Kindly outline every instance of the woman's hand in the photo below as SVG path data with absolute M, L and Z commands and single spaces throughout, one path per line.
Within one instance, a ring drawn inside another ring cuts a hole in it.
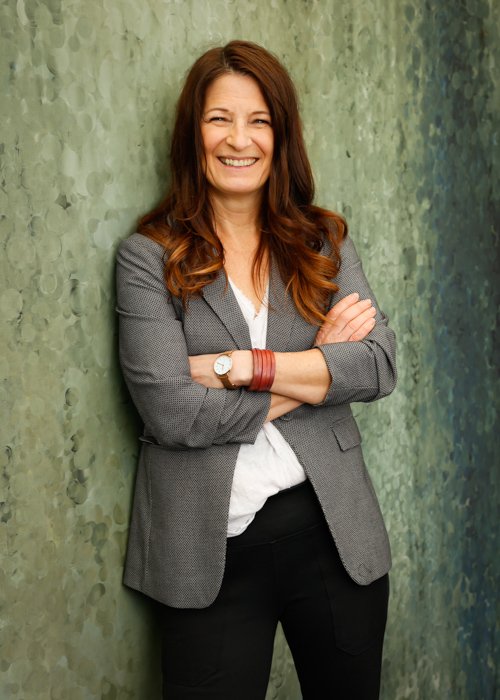
M 191 375 L 192 379 L 198 383 L 208 388 L 223 388 L 222 383 L 215 373 L 214 370 L 214 363 L 219 354 L 205 354 L 203 355 L 189 356 L 189 360 Z
M 363 340 L 371 331 L 375 324 L 376 310 L 370 299 L 359 300 L 359 293 L 354 293 L 347 296 L 333 306 L 327 314 L 327 319 L 317 333 L 315 341 L 316 346 L 331 343 Z
M 221 353 L 215 354 L 206 354 L 193 356 L 189 356 L 189 360 L 191 375 L 192 379 L 207 388 L 223 388 L 223 384 L 214 372 L 214 362 Z M 236 386 L 242 386 L 249 385 L 252 379 L 253 373 L 253 360 L 251 351 L 243 351 L 237 350 L 232 352 L 233 366 L 229 373 L 229 380 Z

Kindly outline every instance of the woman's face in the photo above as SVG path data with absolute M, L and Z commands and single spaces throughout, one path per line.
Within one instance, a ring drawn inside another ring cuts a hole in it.
M 204 149 L 204 162 L 207 179 L 211 187 L 219 195 L 242 198 L 251 195 L 260 195 L 262 189 L 269 177 L 272 163 L 274 138 L 270 112 L 258 85 L 251 77 L 235 73 L 220 76 L 207 89 L 201 127 Z

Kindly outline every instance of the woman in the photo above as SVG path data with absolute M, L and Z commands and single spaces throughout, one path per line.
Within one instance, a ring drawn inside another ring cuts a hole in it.
M 124 582 L 161 603 L 164 698 L 264 699 L 277 623 L 281 620 L 297 669 L 304 698 L 378 698 L 381 656 L 387 606 L 390 554 L 386 531 L 362 457 L 359 432 L 350 409 L 351 401 L 371 401 L 389 394 L 395 386 L 394 337 L 371 292 L 342 217 L 313 206 L 313 181 L 303 141 L 295 91 L 287 72 L 273 55 L 253 43 L 237 41 L 203 54 L 191 68 L 178 103 L 171 151 L 172 183 L 166 199 L 140 222 L 139 231 L 121 245 L 118 256 L 118 302 L 121 364 L 131 395 L 144 423 Z

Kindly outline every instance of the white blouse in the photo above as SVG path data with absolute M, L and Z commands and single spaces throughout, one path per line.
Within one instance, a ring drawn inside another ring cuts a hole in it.
M 282 490 L 298 484 L 307 479 L 304 471 L 291 447 L 271 422 L 266 422 L 259 432 L 255 444 L 241 444 L 239 451 L 233 479 L 228 522 L 228 537 L 239 535 L 245 530 L 265 503 L 267 498 Z M 265 296 L 258 313 L 250 300 L 229 280 L 244 317 L 248 325 L 253 348 L 265 348 L 268 318 L 268 291 Z

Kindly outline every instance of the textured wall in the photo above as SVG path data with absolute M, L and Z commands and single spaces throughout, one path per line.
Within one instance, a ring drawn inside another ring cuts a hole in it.
M 397 393 L 378 405 L 358 407 L 366 454 L 386 514 L 394 550 L 391 609 L 384 668 L 383 698 L 493 700 L 498 683 L 495 647 L 496 506 L 498 502 L 498 312 L 499 128 L 499 7 L 493 0 L 424 1 L 352 0 L 191 1 L 9 0 L 1 5 L 1 213 L 0 330 L 2 481 L 0 594 L 2 598 L 0 697 L 28 700 L 154 699 L 158 691 L 157 646 L 150 604 L 119 586 L 136 455 L 137 421 L 117 372 L 112 260 L 118 241 L 132 231 L 136 217 L 155 202 L 164 185 L 167 142 L 174 102 L 185 70 L 206 47 L 238 37 L 256 40 L 277 53 L 288 64 L 301 92 L 306 133 L 318 181 L 318 202 L 345 212 L 374 286 L 399 335 L 401 379 Z M 297 700 L 299 695 L 288 652 L 279 635 L 268 698 Z

